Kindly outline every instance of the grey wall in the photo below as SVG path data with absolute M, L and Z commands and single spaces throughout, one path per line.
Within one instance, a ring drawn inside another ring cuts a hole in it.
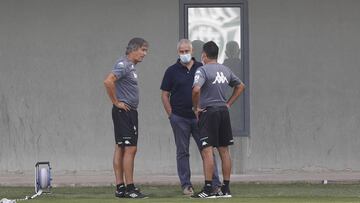
M 137 172 L 156 173 L 175 173 L 173 140 L 167 119 L 162 109 L 159 89 L 164 69 L 176 59 L 176 45 L 178 38 L 178 1 L 158 0 L 154 1 L 112 0 L 83 0 L 73 1 L 39 0 L 25 1 L 1 0 L 0 5 L 0 72 L 0 108 L 1 112 L 0 129 L 0 171 L 14 171 L 32 170 L 36 161 L 48 160 L 52 163 L 54 170 L 67 170 L 71 171 L 88 170 L 112 170 L 112 157 L 114 142 L 111 115 L 111 103 L 106 94 L 103 85 L 104 78 L 111 70 L 117 58 L 124 53 L 125 46 L 133 36 L 145 37 L 150 43 L 150 51 L 143 63 L 138 66 L 141 92 L 140 115 L 140 137 L 137 164 Z
M 359 78 L 360 74 L 360 14 L 358 10 L 360 6 L 360 1 L 352 0 L 339 1 L 335 0 L 250 0 L 249 17 L 250 21 L 251 105 L 251 138 L 246 159 L 246 170 L 250 171 L 299 170 L 311 171 L 332 170 L 360 170 L 360 164 L 358 156 L 360 152 L 360 82 Z
M 176 60 L 176 44 L 178 39 L 179 11 L 177 0 L 62 0 L 0 0 L 0 173 L 31 171 L 36 161 L 49 160 L 56 171 L 80 172 L 86 170 L 111 171 L 114 140 L 110 113 L 111 105 L 103 87 L 103 80 L 123 51 L 129 39 L 135 36 L 145 37 L 150 42 L 150 51 L 144 62 L 138 65 L 141 94 L 141 101 L 139 109 L 140 129 L 139 149 L 136 160 L 136 174 L 176 174 L 174 142 L 169 124 L 162 107 L 159 87 L 165 68 Z M 360 152 L 359 132 L 360 128 L 359 53 L 360 37 L 360 1 L 352 0 L 249 0 L 250 48 L 251 138 L 237 138 L 235 146 L 231 147 L 235 173 L 270 172 L 287 170 L 302 171 L 335 170 L 360 170 L 357 156 Z M 198 174 L 202 172 L 200 157 L 192 142 L 191 161 L 193 172 Z

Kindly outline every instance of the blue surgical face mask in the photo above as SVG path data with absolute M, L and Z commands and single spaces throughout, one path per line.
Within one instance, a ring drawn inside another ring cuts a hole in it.
M 180 61 L 185 64 L 188 64 L 191 60 L 192 57 L 190 53 L 187 54 L 179 55 Z

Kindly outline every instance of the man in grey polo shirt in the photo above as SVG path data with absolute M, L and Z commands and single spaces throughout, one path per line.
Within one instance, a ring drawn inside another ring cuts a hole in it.
M 113 104 L 112 113 L 112 117 L 114 126 L 115 138 L 115 148 L 113 160 L 113 170 L 114 168 L 116 187 L 115 196 L 121 198 L 146 198 L 146 196 L 139 191 L 139 189 L 134 186 L 133 178 L 134 164 L 134 160 L 137 149 L 138 133 L 138 117 L 137 108 L 139 101 L 138 78 L 135 67 L 137 63 L 141 62 L 146 55 L 148 50 L 148 42 L 141 38 L 134 38 L 130 40 L 126 49 L 126 56 L 121 57 L 116 63 L 111 72 L 109 73 L 104 82 L 108 95 Z
M 192 197 L 197 198 L 231 197 L 230 188 L 231 161 L 228 146 L 233 144 L 233 139 L 229 113 L 228 108 L 232 107 L 231 106 L 244 90 L 245 86 L 239 78 L 227 67 L 221 64 L 217 63 L 218 51 L 218 47 L 214 42 L 210 41 L 203 45 L 202 59 L 204 66 L 198 68 L 195 74 L 192 93 L 193 107 L 194 112 L 198 120 L 202 150 L 203 163 L 205 179 L 205 184 L 204 189 Z M 213 159 L 213 147 L 217 148 L 222 162 L 223 182 L 220 192 L 214 194 L 211 190 L 211 186 L 214 162 Z M 229 99 L 224 98 L 229 86 L 234 88 L 233 92 Z

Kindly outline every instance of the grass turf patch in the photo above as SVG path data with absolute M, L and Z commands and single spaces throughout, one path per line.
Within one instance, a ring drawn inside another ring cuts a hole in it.
M 325 185 L 317 184 L 231 184 L 231 191 L 234 198 L 224 199 L 192 199 L 181 194 L 181 189 L 177 186 L 157 186 L 143 185 L 139 188 L 150 198 L 139 200 L 114 198 L 114 187 L 59 187 L 53 188 L 51 194 L 44 194 L 37 198 L 29 201 L 29 203 L 43 203 L 47 202 L 60 203 L 70 202 L 79 203 L 90 203 L 101 202 L 105 203 L 126 202 L 171 202 L 226 202 L 230 203 L 241 202 L 249 202 L 247 203 L 259 202 L 270 203 L 275 202 L 279 203 L 284 202 L 297 202 L 301 203 L 322 202 L 360 202 L 360 184 L 329 184 Z M 0 199 L 5 198 L 12 199 L 23 198 L 27 195 L 30 196 L 35 193 L 33 187 L 0 187 Z M 195 186 L 196 191 L 200 191 L 200 186 Z

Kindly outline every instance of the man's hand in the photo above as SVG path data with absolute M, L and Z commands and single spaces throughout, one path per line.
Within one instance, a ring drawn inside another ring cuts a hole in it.
M 228 100 L 226 105 L 227 105 L 228 108 L 230 108 L 235 101 L 241 94 L 244 90 L 245 89 L 245 85 L 242 83 L 240 83 L 240 84 L 234 87 L 233 92 L 231 96 Z
M 192 109 L 195 115 L 197 120 L 199 120 L 199 115 L 201 112 L 205 112 L 207 110 L 195 107 L 192 108 Z
M 115 103 L 115 106 L 126 111 L 130 111 L 130 108 L 126 103 L 119 101 Z
M 161 94 L 161 99 L 165 110 L 168 116 L 169 118 L 172 112 L 172 110 L 170 102 L 170 92 L 166 91 L 163 90 Z
M 192 99 L 193 107 L 192 109 L 198 121 L 199 119 L 199 113 L 203 111 L 205 109 L 198 108 L 199 104 L 200 98 L 201 87 L 199 86 L 194 86 L 192 90 Z

